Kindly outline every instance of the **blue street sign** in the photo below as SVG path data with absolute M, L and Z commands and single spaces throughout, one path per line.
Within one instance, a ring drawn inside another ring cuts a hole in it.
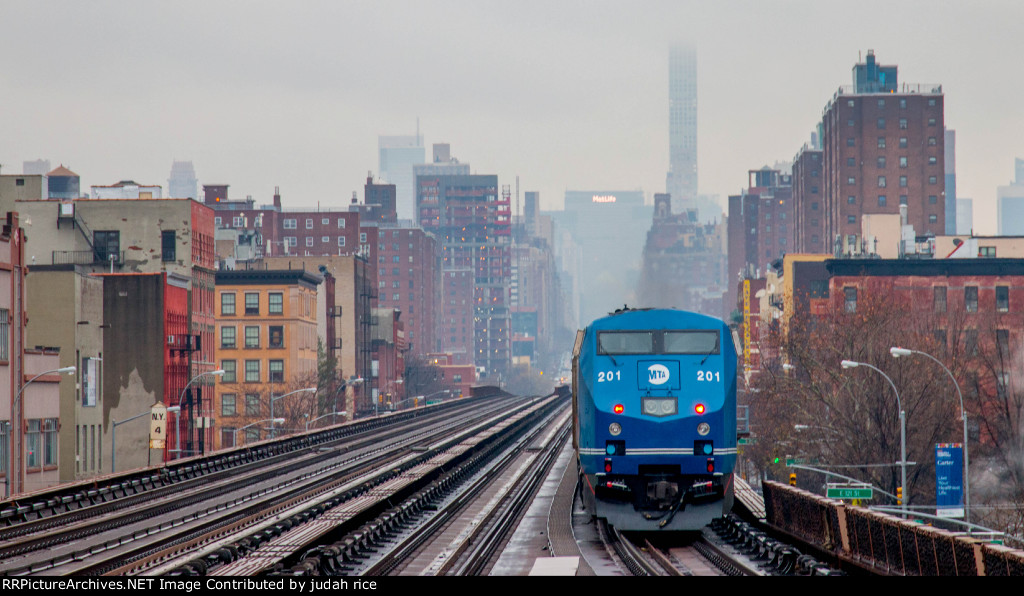
M 963 449 L 961 443 L 941 443 L 936 445 L 935 451 L 936 471 L 936 500 L 937 506 L 936 515 L 940 517 L 953 518 L 963 518 L 965 513 L 963 494 Z

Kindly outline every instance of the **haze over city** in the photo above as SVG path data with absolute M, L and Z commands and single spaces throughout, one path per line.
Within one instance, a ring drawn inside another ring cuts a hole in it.
M 1023 82 L 1004 68 L 1024 47 L 1015 27 L 1024 15 L 1020 3 L 865 2 L 852 9 L 833 2 L 647 2 L 639 5 L 604 2 L 385 2 L 305 2 L 300 4 L 180 2 L 156 5 L 113 1 L 95 3 L 1 2 L 0 18 L 11 26 L 0 41 L 5 108 L 0 115 L 0 173 L 18 173 L 23 161 L 44 158 L 82 175 L 82 189 L 128 179 L 165 186 L 173 159 L 193 161 L 200 183 L 231 184 L 231 196 L 267 203 L 277 185 L 291 206 L 339 209 L 377 166 L 377 135 L 415 134 L 418 119 L 425 143 L 450 142 L 454 155 L 480 173 L 497 173 L 502 185 L 519 178 L 522 190 L 538 190 L 544 209 L 559 209 L 566 188 L 642 189 L 648 198 L 663 190 L 668 163 L 667 48 L 681 41 L 697 47 L 699 192 L 718 195 L 719 204 L 746 184 L 746 170 L 792 159 L 821 118 L 822 109 L 840 85 L 850 84 L 850 67 L 871 48 L 882 64 L 898 64 L 902 83 L 941 83 L 945 97 L 945 126 L 956 131 L 957 196 L 973 198 L 975 233 L 995 234 L 995 192 L 1013 177 L 1013 158 L 1023 154 Z

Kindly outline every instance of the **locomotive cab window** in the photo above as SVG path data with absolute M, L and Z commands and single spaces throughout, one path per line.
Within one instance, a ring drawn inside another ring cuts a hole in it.
M 719 354 L 719 331 L 665 331 L 664 336 L 664 354 L 685 354 L 700 355 Z
M 648 354 L 653 352 L 653 333 L 648 331 L 642 332 L 599 332 L 598 337 L 598 354 Z

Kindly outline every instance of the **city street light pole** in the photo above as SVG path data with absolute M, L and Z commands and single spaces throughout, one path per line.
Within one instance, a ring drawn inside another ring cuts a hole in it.
M 119 421 L 112 419 L 112 431 L 111 454 L 111 472 L 116 472 L 116 430 L 117 426 L 124 424 L 152 413 L 152 409 L 144 412 L 121 421 Z M 180 406 L 171 406 L 166 408 L 166 412 L 180 412 Z
M 22 459 L 21 437 L 22 433 L 20 431 L 22 427 L 20 423 L 21 417 L 18 410 L 19 403 L 24 390 L 34 381 L 45 375 L 56 373 L 57 374 L 66 373 L 72 376 L 76 371 L 76 366 L 69 366 L 42 372 L 33 377 L 21 387 L 12 403 L 11 415 L 13 420 L 20 421 L 17 425 L 19 438 L 18 445 L 15 445 L 13 429 L 15 425 L 8 421 L 9 448 L 7 454 L 5 483 L 6 487 L 6 497 L 10 499 L 11 495 L 12 457 L 16 449 L 18 449 L 19 455 L 18 462 L 19 472 L 18 477 L 20 478 L 21 465 Z
M 239 432 L 247 428 L 261 424 L 267 422 L 271 422 L 273 429 L 273 424 L 278 423 L 282 424 L 286 421 L 282 418 L 271 418 L 258 421 L 244 426 L 234 431 L 234 442 L 237 447 L 238 439 L 237 439 Z
M 198 379 L 206 375 L 217 376 L 223 376 L 226 370 L 220 369 L 217 370 L 204 372 L 197 375 L 190 380 L 183 389 L 179 397 L 178 406 L 178 415 L 176 416 L 175 443 L 177 448 L 171 451 L 177 453 L 179 459 L 183 451 L 180 442 L 180 409 L 185 393 L 190 385 Z M 171 412 L 170 408 L 167 409 Z
M 963 431 L 963 447 L 964 451 L 963 472 L 964 492 L 965 502 L 964 521 L 970 523 L 970 494 L 969 471 L 968 432 L 967 417 L 964 405 L 961 389 L 957 380 L 951 372 L 940 360 L 929 354 L 921 351 L 896 347 L 890 347 L 890 354 L 895 358 L 916 354 L 926 356 L 941 366 L 953 381 L 958 393 L 959 398 Z M 968 532 L 970 532 L 970 526 L 968 526 Z
M 276 429 L 273 422 L 274 418 L 274 402 L 283 398 L 297 393 L 306 392 L 316 392 L 317 388 L 303 388 L 275 397 L 272 390 L 270 396 L 271 397 L 270 402 L 271 430 L 271 438 L 276 437 Z
M 339 415 L 343 416 L 348 413 L 345 411 L 335 412 L 331 412 L 315 418 L 311 420 L 307 420 L 305 425 L 307 432 L 310 424 L 314 423 L 318 420 L 325 418 L 329 416 L 339 416 Z
M 903 410 L 899 394 L 891 378 L 878 368 L 870 364 L 866 363 L 847 360 L 842 360 L 841 365 L 844 369 L 855 368 L 859 366 L 863 366 L 871 369 L 879 373 L 888 381 L 896 396 L 898 405 L 901 430 L 901 461 L 899 463 L 902 470 L 902 486 L 904 493 L 901 506 L 906 517 L 907 507 L 910 492 L 907 483 L 907 474 L 906 467 L 908 463 L 906 459 L 906 422 L 905 411 Z

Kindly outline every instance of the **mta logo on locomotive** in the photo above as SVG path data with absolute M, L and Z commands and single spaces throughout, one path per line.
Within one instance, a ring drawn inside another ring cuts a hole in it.
M 661 364 L 653 364 L 648 369 L 648 382 L 655 385 L 662 385 L 669 381 L 670 374 L 669 369 L 665 366 Z

